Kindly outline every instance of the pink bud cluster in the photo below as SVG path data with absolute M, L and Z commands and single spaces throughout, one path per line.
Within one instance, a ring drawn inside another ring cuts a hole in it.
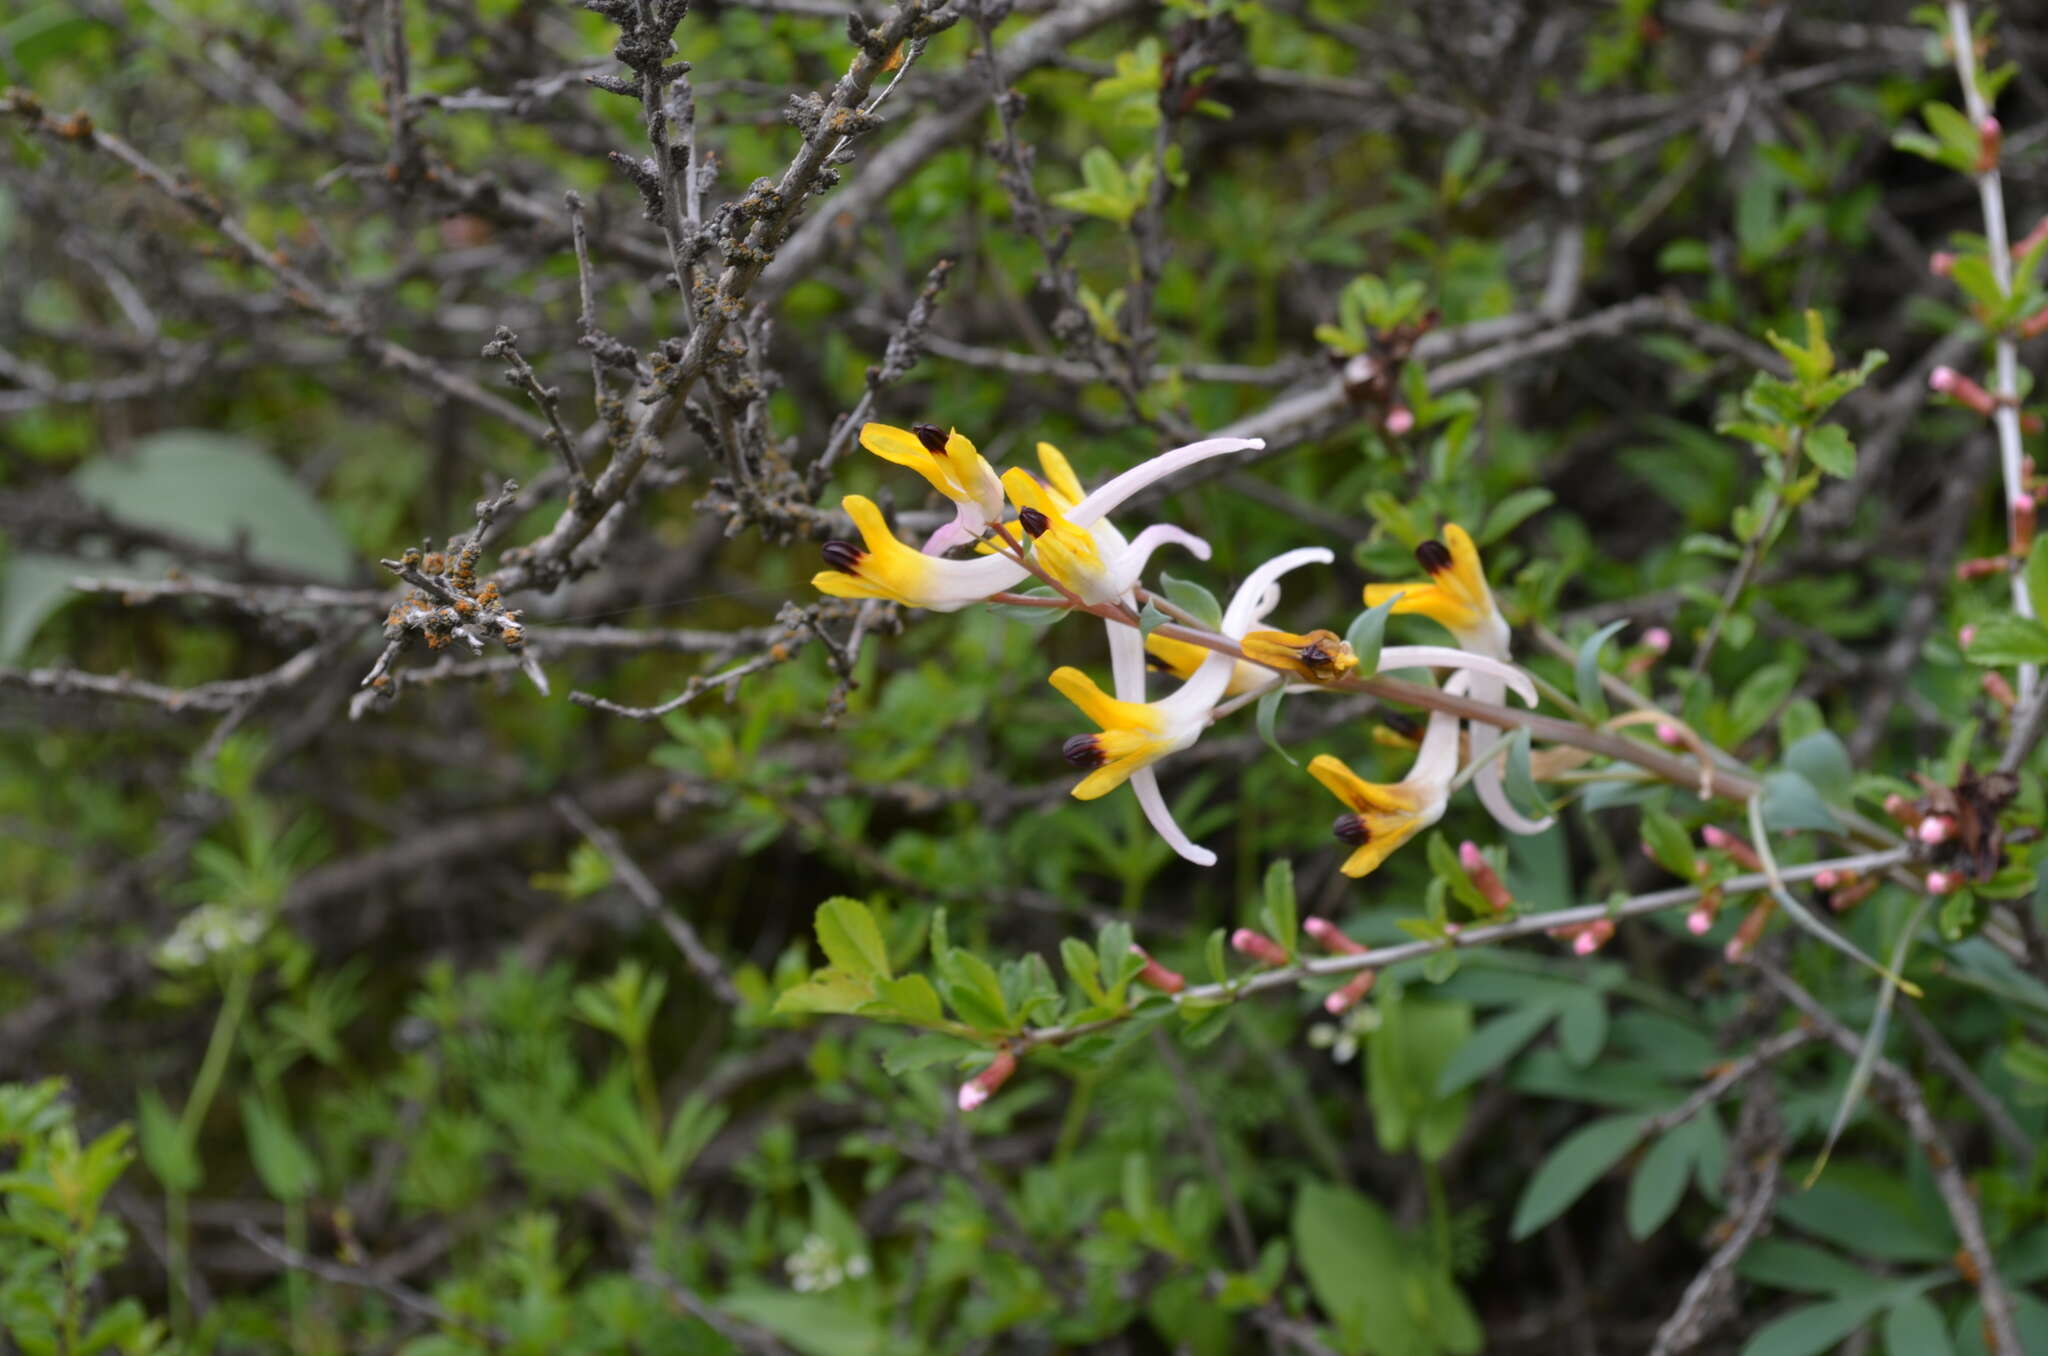
M 1513 907 L 1513 898 L 1510 891 L 1476 844 L 1469 839 L 1460 844 L 1459 857 L 1461 866 L 1474 887 L 1496 913 L 1504 913 Z

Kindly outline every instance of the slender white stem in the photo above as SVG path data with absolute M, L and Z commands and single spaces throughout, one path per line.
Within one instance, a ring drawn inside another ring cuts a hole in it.
M 2023 490 L 2022 431 L 2018 406 L 2017 347 L 2008 333 L 1994 335 L 1994 396 L 1998 399 L 1993 418 L 1998 440 L 2007 507 L 2007 523 L 2012 523 L 2012 503 Z M 1999 169 L 1995 164 L 1977 175 L 1990 266 L 2001 293 L 2009 297 L 2013 289 L 2012 259 Z M 1947 11 L 1956 69 L 1970 123 L 1980 128 L 1991 110 L 1977 82 L 1975 43 L 1967 4 L 1960 0 L 1949 0 Z M 2015 611 L 2022 617 L 2034 618 L 2035 612 L 2021 570 L 2012 571 L 2010 581 Z M 2019 696 L 2027 700 L 2039 679 L 2038 667 L 2029 663 L 2019 667 Z

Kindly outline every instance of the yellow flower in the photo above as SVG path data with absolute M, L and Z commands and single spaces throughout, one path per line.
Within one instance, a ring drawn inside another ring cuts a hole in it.
M 1319 629 L 1303 635 L 1270 630 L 1250 632 L 1242 638 L 1241 647 L 1248 658 L 1270 668 L 1280 669 L 1311 683 L 1327 683 L 1343 677 L 1357 666 L 1357 658 L 1349 645 L 1329 630 Z
M 960 562 L 921 553 L 895 539 L 879 508 L 864 496 L 848 495 L 841 504 L 861 534 L 865 547 L 842 541 L 826 541 L 822 550 L 829 567 L 813 576 L 812 585 L 828 595 L 846 598 L 878 598 L 937 611 L 952 611 L 1014 586 L 1027 576 L 1024 567 L 1004 555 Z
M 1068 738 L 1061 751 L 1069 763 L 1089 773 L 1071 792 L 1076 799 L 1093 800 L 1124 784 L 1138 770 L 1195 741 L 1207 720 L 1207 711 L 1186 713 L 1191 719 L 1169 720 L 1175 713 L 1152 703 L 1121 701 L 1103 692 L 1093 680 L 1076 668 L 1064 666 L 1050 674 L 1050 684 L 1071 701 L 1099 728 L 1099 733 Z
M 958 504 L 976 506 L 987 519 L 999 516 L 1002 506 L 1000 487 L 995 473 L 970 440 L 955 430 L 942 430 L 932 425 L 918 425 L 909 430 L 872 422 L 862 426 L 859 439 L 863 447 L 881 458 L 918 472 L 941 494 Z
M 1332 830 L 1337 838 L 1355 848 L 1340 870 L 1354 879 L 1372 873 L 1397 848 L 1441 818 L 1448 800 L 1445 781 L 1408 779 L 1394 785 L 1366 782 L 1335 756 L 1324 754 L 1312 759 L 1307 771 L 1350 808 L 1337 818 Z M 1455 733 L 1456 721 L 1452 718 L 1444 727 Z
M 1399 595 L 1392 609 L 1396 615 L 1419 614 L 1431 617 L 1453 632 L 1463 647 L 1494 658 L 1506 659 L 1509 647 L 1509 633 L 1489 589 L 1477 550 L 1469 535 L 1455 523 L 1447 523 L 1441 540 L 1425 540 L 1414 553 L 1429 576 L 1428 580 L 1407 583 L 1366 585 L 1363 600 L 1371 608 Z
M 1075 501 L 1064 504 L 1025 469 L 1014 467 L 1003 474 L 1001 485 L 1019 509 L 1018 525 L 1032 544 L 1034 559 L 1054 580 L 1090 604 L 1109 602 L 1116 596 L 1094 534 L 1072 523 L 1065 514 Z

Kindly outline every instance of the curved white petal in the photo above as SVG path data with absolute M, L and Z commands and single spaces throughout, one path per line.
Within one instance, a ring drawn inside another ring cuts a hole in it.
M 1264 447 L 1263 439 L 1211 438 L 1165 452 L 1123 472 L 1089 494 L 1067 514 L 1068 520 L 1086 528 L 1118 507 L 1136 493 L 1168 475 L 1209 458 Z
M 1153 768 L 1147 765 L 1132 773 L 1129 782 L 1147 819 L 1164 840 L 1184 859 L 1201 866 L 1213 866 L 1217 860 L 1216 854 L 1190 840 L 1177 824 L 1163 798 Z
M 1503 733 L 1499 728 L 1477 721 L 1469 724 L 1470 756 L 1477 766 L 1473 778 L 1473 786 L 1484 807 L 1501 826 L 1518 835 L 1529 835 L 1543 832 L 1554 824 L 1554 816 L 1533 821 L 1516 810 L 1504 789 L 1504 757 L 1489 757 Z M 1467 670 L 1471 697 L 1497 704 L 1503 697 L 1501 681 L 1492 676 Z
M 1127 544 L 1109 568 L 1112 590 L 1115 596 L 1122 598 L 1130 592 L 1142 575 L 1151 555 L 1162 546 L 1177 545 L 1184 547 L 1199 560 L 1208 561 L 1212 550 L 1205 540 L 1171 524 L 1155 524 L 1145 528 Z M 1098 530 L 1107 524 L 1097 524 Z
M 1114 694 L 1119 700 L 1140 703 L 1146 701 L 1145 690 L 1146 661 L 1143 635 L 1135 628 L 1118 622 L 1105 621 L 1111 657 Z
M 1333 563 L 1335 555 L 1325 547 L 1305 547 L 1286 552 L 1263 563 L 1246 578 L 1234 594 L 1223 618 L 1223 633 L 1234 639 L 1240 639 L 1262 613 L 1269 593 L 1277 588 L 1277 580 L 1283 575 L 1304 565 Z
M 1468 650 L 1435 646 L 1396 646 L 1383 649 L 1380 656 L 1380 670 L 1418 667 L 1454 668 L 1464 672 L 1473 672 L 1475 684 L 1482 673 L 1503 682 L 1531 707 L 1538 705 L 1537 691 L 1526 673 L 1512 665 Z M 1496 684 L 1490 701 L 1498 703 L 1502 695 L 1501 688 Z M 1472 690 L 1476 699 L 1477 687 Z
M 913 605 L 939 612 L 955 611 L 988 598 L 992 594 L 1008 590 L 1031 576 L 1024 567 L 1006 555 L 995 554 L 971 560 L 931 559 L 923 591 Z

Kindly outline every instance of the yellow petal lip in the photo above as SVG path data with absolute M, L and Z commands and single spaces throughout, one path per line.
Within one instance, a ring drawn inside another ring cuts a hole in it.
M 1326 753 L 1311 761 L 1308 771 L 1352 811 L 1338 819 L 1339 835 L 1344 841 L 1358 844 L 1340 868 L 1347 877 L 1361 877 L 1378 868 L 1388 856 L 1415 835 L 1425 825 L 1423 798 L 1404 784 L 1375 784 L 1358 777 L 1340 760 Z
M 1058 448 L 1048 442 L 1041 441 L 1036 444 L 1036 453 L 1047 483 L 1053 492 L 1067 500 L 1067 508 L 1077 504 L 1085 495 L 1080 482 L 1068 460 Z
M 957 503 L 975 503 L 988 510 L 985 491 L 994 478 L 972 442 L 956 430 L 943 431 L 926 424 L 910 430 L 870 421 L 861 428 L 860 445 L 879 457 L 918 472 L 941 494 Z

